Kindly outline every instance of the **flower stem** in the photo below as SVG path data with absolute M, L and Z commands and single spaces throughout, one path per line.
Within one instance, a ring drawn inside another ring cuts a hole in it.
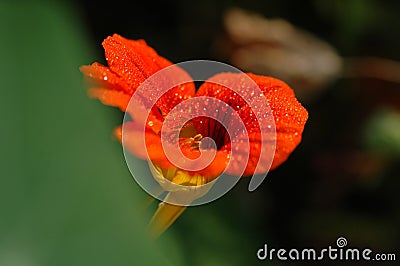
M 183 206 L 173 205 L 165 202 L 161 202 L 157 210 L 150 221 L 148 226 L 150 234 L 155 240 L 170 227 L 174 222 L 183 212 L 187 207 L 188 206 Z

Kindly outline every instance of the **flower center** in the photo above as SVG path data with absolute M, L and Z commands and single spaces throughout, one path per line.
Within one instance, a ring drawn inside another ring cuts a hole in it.
M 194 149 L 199 149 L 201 144 L 201 149 L 211 149 L 216 146 L 217 150 L 221 149 L 223 146 L 229 142 L 229 137 L 225 128 L 221 123 L 211 118 L 201 117 L 200 119 L 196 118 L 187 123 L 181 130 L 179 134 L 180 142 L 180 147 L 187 145 Z M 215 142 L 215 146 L 210 142 L 201 140 L 206 137 L 211 138 Z
M 228 136 L 227 131 L 225 128 L 221 123 L 216 120 L 209 118 L 208 121 L 204 121 L 206 122 L 206 127 L 207 131 L 203 133 L 204 137 L 209 137 L 214 140 L 218 151 L 220 149 L 226 144 L 229 143 L 229 134 Z M 203 147 L 206 148 L 211 148 L 209 147 Z

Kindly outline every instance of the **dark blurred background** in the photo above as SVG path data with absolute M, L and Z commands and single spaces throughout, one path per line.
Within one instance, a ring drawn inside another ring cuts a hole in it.
M 258 262 L 255 252 L 266 243 L 272 248 L 323 248 L 336 245 L 336 239 L 341 236 L 347 239 L 348 247 L 372 249 L 374 253 L 395 253 L 400 260 L 400 196 L 400 51 L 400 2 L 371 0 L 238 1 L 176 1 L 172 2 L 96 1 L 4 1 L 0 2 L 0 34 L 1 120 L 0 266 L 72 265 L 287 265 L 281 260 Z M 309 119 L 300 145 L 287 161 L 269 175 L 260 188 L 251 193 L 247 191 L 248 179 L 244 179 L 228 194 L 211 204 L 189 208 L 167 232 L 156 242 L 149 239 L 144 229 L 157 205 L 144 209 L 148 197 L 133 180 L 125 164 L 120 144 L 112 138 L 112 130 L 122 122 L 122 113 L 87 98 L 79 66 L 97 61 L 105 63 L 101 41 L 114 32 L 131 39 L 144 39 L 163 56 L 175 62 L 197 59 L 207 59 L 227 62 L 245 71 L 278 77 L 289 83 L 309 112 Z M 336 261 L 334 265 L 353 265 L 347 261 Z M 303 265 L 302 261 L 293 261 L 292 265 Z

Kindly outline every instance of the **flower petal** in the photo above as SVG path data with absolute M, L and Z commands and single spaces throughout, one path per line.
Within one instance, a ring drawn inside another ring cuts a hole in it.
M 123 92 L 124 91 L 117 90 L 113 90 L 102 88 L 93 88 L 89 90 L 89 96 L 93 98 L 98 98 L 103 104 L 115 107 L 118 107 L 121 111 L 125 112 L 126 110 L 131 97 L 130 95 Z
M 162 168 L 169 168 L 174 167 L 167 158 L 163 150 L 160 137 L 154 131 L 147 127 L 146 128 L 145 132 L 142 131 L 142 127 L 138 124 L 134 122 L 126 122 L 123 126 L 123 131 L 121 126 L 115 129 L 114 133 L 121 142 L 123 141 L 124 147 L 129 150 L 130 153 L 144 160 L 151 160 Z M 145 140 L 145 143 L 142 141 Z
M 251 74 L 247 74 L 257 85 L 260 88 L 266 99 L 272 112 L 275 124 L 276 134 L 267 128 L 260 129 L 255 113 L 263 111 L 264 107 L 260 106 L 256 110 L 252 110 L 243 98 L 250 99 L 255 90 L 249 84 L 244 77 L 242 73 L 222 73 L 214 76 L 202 85 L 196 95 L 215 97 L 225 102 L 235 109 L 244 123 L 248 132 L 250 147 L 250 152 L 242 145 L 240 139 L 248 137 L 241 134 L 233 137 L 239 145 L 239 158 L 233 158 L 228 169 L 228 173 L 233 174 L 239 174 L 240 165 L 243 161 L 244 156 L 250 156 L 243 176 L 264 173 L 269 169 L 265 169 L 264 165 L 269 166 L 267 162 L 268 158 L 259 158 L 261 151 L 261 147 L 266 149 L 263 153 L 264 157 L 272 154 L 275 148 L 275 154 L 273 158 L 271 169 L 274 169 L 286 160 L 290 154 L 300 142 L 305 123 L 308 117 L 308 113 L 296 99 L 293 91 L 286 83 L 274 78 Z M 202 118 L 202 123 L 194 122 L 197 131 L 204 135 L 215 139 L 218 136 L 211 136 L 207 135 L 215 121 L 209 118 Z M 225 140 L 225 144 L 221 150 L 227 150 L 231 148 L 232 144 L 229 140 Z M 232 90 L 230 88 L 236 89 L 240 91 L 240 96 Z M 264 143 L 261 146 L 261 132 L 263 132 L 263 139 Z M 229 117 L 224 119 L 229 122 Z M 274 140 L 276 140 L 276 146 L 274 146 Z M 263 163 L 258 165 L 259 160 Z
M 274 158 L 272 163 L 271 170 L 274 169 L 284 162 L 298 145 L 301 141 L 303 130 L 308 117 L 308 112 L 297 100 L 293 91 L 287 84 L 277 79 L 252 74 L 248 74 L 250 78 L 252 78 L 263 92 L 268 102 L 274 117 L 276 133 L 276 146 Z M 253 128 L 255 122 L 253 118 Z
M 188 76 L 187 80 L 191 80 L 187 73 L 182 69 L 174 65 L 168 60 L 158 55 L 154 49 L 147 45 L 144 40 L 129 40 L 118 35 L 114 35 L 105 39 L 103 43 L 108 64 L 110 69 L 120 77 L 134 91 L 146 80 L 154 74 L 167 67 L 171 67 L 176 77 L 180 79 L 184 76 Z M 184 100 L 193 96 L 195 92 L 195 87 L 193 82 L 189 82 L 173 88 L 157 101 L 157 105 L 164 114 L 168 113 L 175 105 Z M 166 80 L 158 79 L 154 89 L 169 89 L 166 85 L 174 83 L 170 79 Z
M 161 74 L 156 80 L 155 89 L 150 92 L 155 92 L 158 90 L 169 90 L 161 97 L 155 100 L 155 105 L 149 97 L 141 97 L 148 101 L 149 105 L 159 109 L 163 114 L 167 114 L 175 105 L 195 95 L 195 86 L 186 72 L 166 59 L 158 55 L 154 49 L 147 45 L 144 40 L 129 40 L 118 35 L 114 34 L 104 40 L 103 45 L 105 51 L 108 67 L 98 63 L 94 63 L 89 66 L 83 66 L 79 69 L 88 78 L 91 83 L 90 87 L 97 89 L 90 92 L 92 97 L 102 96 L 101 101 L 105 104 L 118 107 L 125 112 L 125 108 L 121 108 L 120 100 L 121 102 L 122 93 L 116 93 L 106 92 L 105 89 L 116 91 L 121 91 L 131 97 L 134 94 L 141 84 L 154 74 L 163 69 L 169 67 L 169 74 L 173 73 L 173 77 L 169 76 L 164 78 Z M 180 80 L 190 81 L 180 84 Z M 101 92 L 96 90 L 101 88 Z M 180 85 L 174 86 L 176 83 Z
M 105 39 L 102 44 L 105 50 L 106 59 L 110 69 L 120 77 L 132 88 L 137 88 L 149 77 L 161 69 L 162 69 L 173 64 L 166 59 L 158 55 L 155 50 L 148 46 L 144 40 L 140 40 L 136 41 L 127 39 L 117 34 L 112 35 L 114 36 L 110 36 Z
M 243 73 L 221 73 L 215 75 L 210 78 L 200 86 L 199 90 L 197 91 L 196 96 L 204 96 L 213 97 L 223 101 L 228 104 L 236 111 L 242 107 L 247 104 L 243 98 L 251 93 L 251 88 L 247 88 L 243 90 L 243 86 L 248 86 L 250 82 L 246 82 L 249 78 Z M 241 91 L 241 95 L 231 90 L 234 89 Z
M 89 79 L 91 87 L 99 87 L 106 88 L 114 90 L 119 90 L 123 91 L 128 94 L 132 95 L 133 89 L 122 79 L 116 74 L 107 67 L 99 63 L 96 62 L 89 66 L 81 66 L 80 71 Z

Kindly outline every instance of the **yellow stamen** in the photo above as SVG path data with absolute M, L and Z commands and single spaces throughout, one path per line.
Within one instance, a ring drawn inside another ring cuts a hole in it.
M 198 149 L 201 143 L 201 139 L 204 137 L 200 134 L 198 134 L 193 137 L 188 138 L 183 142 L 180 144 L 180 148 L 181 147 L 185 145 L 191 145 L 189 146 L 193 149 Z

